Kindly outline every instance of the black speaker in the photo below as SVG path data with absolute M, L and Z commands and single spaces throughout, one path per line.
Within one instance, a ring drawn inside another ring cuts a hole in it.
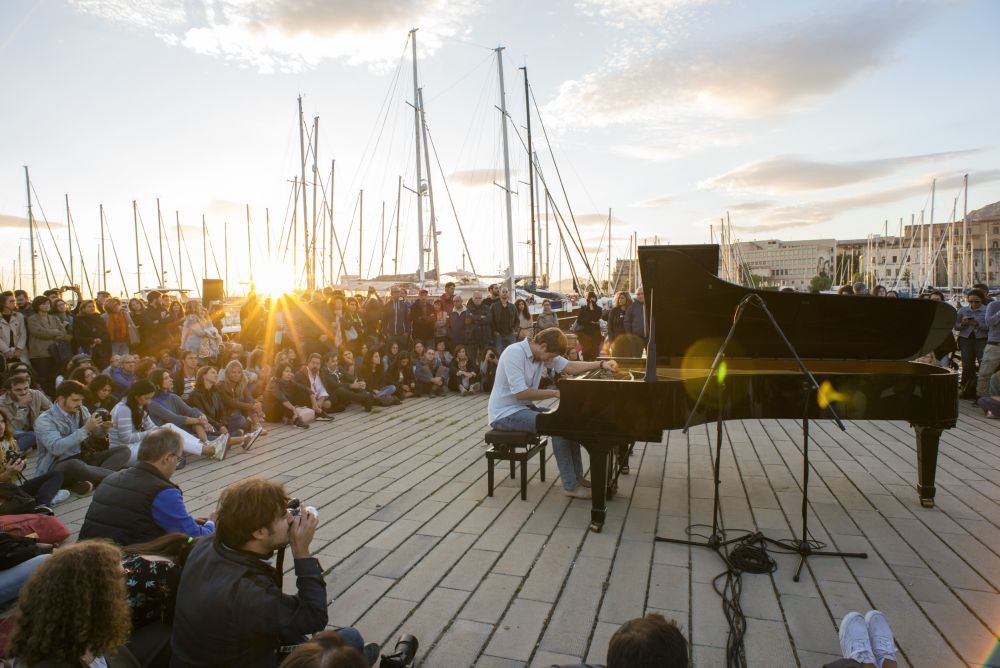
M 223 303 L 224 299 L 224 282 L 220 279 L 203 279 L 202 294 L 202 303 L 205 308 L 210 308 L 213 302 Z

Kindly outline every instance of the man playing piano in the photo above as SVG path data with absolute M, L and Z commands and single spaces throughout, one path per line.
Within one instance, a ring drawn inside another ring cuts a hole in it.
M 520 431 L 536 433 L 536 417 L 545 411 L 532 402 L 560 397 L 559 389 L 538 389 L 544 367 L 551 368 L 563 374 L 574 375 L 599 368 L 615 372 L 618 367 L 614 360 L 570 361 L 562 356 L 568 345 L 566 335 L 559 329 L 554 327 L 542 330 L 533 338 L 527 338 L 504 349 L 499 359 L 495 381 L 488 404 L 488 423 L 492 429 L 502 431 Z M 565 494 L 571 498 L 591 499 L 590 482 L 584 477 L 580 444 L 558 436 L 552 436 L 551 441 Z

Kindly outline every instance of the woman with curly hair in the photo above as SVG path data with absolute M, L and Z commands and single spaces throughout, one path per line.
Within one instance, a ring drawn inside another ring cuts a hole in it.
M 17 665 L 32 666 L 48 660 L 52 665 L 87 666 L 98 658 L 113 652 L 127 641 L 131 630 L 131 617 L 121 559 L 122 550 L 107 541 L 84 541 L 58 550 L 35 571 L 21 591 L 14 617 L 14 627 L 10 641 L 10 655 L 17 657 Z

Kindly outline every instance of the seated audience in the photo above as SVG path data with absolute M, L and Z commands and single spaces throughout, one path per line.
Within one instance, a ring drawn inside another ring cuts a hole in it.
M 395 395 L 397 388 L 389 380 L 382 364 L 380 352 L 376 349 L 369 352 L 362 365 L 359 377 L 365 382 L 366 390 L 372 394 L 377 402 L 384 406 L 395 405 L 402 402 Z
M 103 373 L 95 376 L 88 386 L 88 395 L 85 401 L 86 407 L 92 412 L 97 409 L 102 408 L 110 412 L 118 401 L 113 397 L 114 383 L 110 377 Z
M 31 575 L 50 555 L 52 551 L 52 546 L 46 546 L 39 543 L 34 539 L 15 536 L 5 532 L 0 532 L 0 606 L 6 606 L 16 600 L 20 591 Z
M 127 465 L 131 454 L 129 448 L 107 441 L 107 434 L 112 422 L 91 414 L 83 404 L 88 389 L 74 381 L 65 381 L 55 388 L 55 401 L 50 409 L 42 413 L 36 421 L 35 426 L 39 451 L 36 463 L 36 476 L 55 470 L 63 474 L 65 487 L 79 494 L 86 494 L 109 475 Z
M 462 396 L 480 391 L 481 387 L 479 382 L 480 372 L 475 363 L 469 359 L 465 346 L 460 345 L 455 348 L 455 356 L 451 363 L 449 371 L 449 388 L 454 391 L 458 391 Z
M 389 344 L 388 349 L 382 356 L 382 360 L 383 366 L 386 372 L 390 370 L 400 353 L 400 347 L 398 342 L 394 341 Z
M 368 668 L 374 665 L 355 649 L 347 645 L 335 631 L 323 631 L 297 647 L 281 664 L 282 668 Z
M 446 368 L 450 367 L 450 365 L 454 358 L 453 354 L 448 349 L 449 342 L 445 339 L 437 339 L 435 343 L 435 353 L 440 363 Z
M 30 388 L 30 379 L 22 374 L 11 374 L 4 384 L 6 392 L 0 399 L 0 408 L 6 411 L 11 417 L 12 433 L 17 443 L 18 449 L 24 452 L 35 447 L 36 437 L 34 426 L 38 416 L 51 407 L 51 401 L 42 391 Z
M 409 352 L 401 351 L 397 356 L 387 375 L 389 381 L 397 387 L 397 397 L 401 399 L 406 399 L 415 396 L 416 382 L 413 371 L 413 366 Z
M 173 380 L 166 370 L 156 369 L 149 374 L 149 381 L 157 389 L 147 408 L 148 413 L 155 426 L 170 424 L 196 437 L 203 446 L 207 445 L 213 449 L 221 445 L 223 440 L 223 435 L 204 412 L 188 403 L 173 392 Z
M 433 395 L 442 397 L 446 394 L 448 379 L 448 369 L 442 365 L 433 349 L 426 349 L 422 358 L 417 360 L 414 367 L 414 375 L 416 383 L 416 394 L 423 396 Z
M 180 359 L 181 365 L 179 370 L 172 375 L 174 383 L 174 392 L 179 395 L 182 399 L 187 400 L 194 388 L 197 379 L 196 377 L 199 366 L 197 353 L 189 351 L 183 351 Z
M 226 365 L 223 375 L 217 386 L 227 413 L 226 424 L 231 431 L 240 430 L 248 433 L 251 442 L 266 432 L 263 427 L 264 416 L 262 403 L 252 395 L 248 378 L 248 373 L 239 361 L 233 360 Z M 249 444 L 243 443 L 244 449 L 249 449 Z
M 145 433 L 138 449 L 138 461 L 136 465 L 117 472 L 106 478 L 94 494 L 79 535 L 79 539 L 106 538 L 120 545 L 126 545 L 149 541 L 169 533 L 179 532 L 194 538 L 214 533 L 215 525 L 211 520 L 197 520 L 188 513 L 179 487 L 170 480 L 183 453 L 183 443 L 179 432 L 164 428 L 157 428 Z
M 324 630 L 328 622 L 326 584 L 320 564 L 311 554 L 310 545 L 318 525 L 318 517 L 304 508 L 294 517 L 288 509 L 289 500 L 281 484 L 260 479 L 250 479 L 235 483 L 223 491 L 218 505 L 216 535 L 198 540 L 185 562 L 178 589 L 172 640 L 172 666 L 176 668 L 215 667 L 278 666 L 276 651 L 280 646 L 303 643 L 308 635 Z M 281 574 L 270 563 L 275 551 L 290 546 L 298 590 L 294 595 L 281 593 Z M 365 651 L 363 640 L 355 628 L 337 629 L 342 639 L 358 651 Z M 367 649 L 377 654 L 377 645 Z
M 189 398 L 192 408 L 201 412 L 204 417 L 208 420 L 210 437 L 217 438 L 228 434 L 228 445 L 243 445 L 246 438 L 242 429 L 238 428 L 234 431 L 229 430 L 228 416 L 222 396 L 217 386 L 218 382 L 218 370 L 210 366 L 203 366 L 198 370 L 196 385 Z
M 90 382 L 96 377 L 97 373 L 94 368 L 88 366 L 86 367 L 79 367 L 76 369 L 69 375 L 68 380 L 73 380 L 79 382 L 85 386 L 89 386 Z
M 69 499 L 69 492 L 60 488 L 63 482 L 63 473 L 56 471 L 50 471 L 28 480 L 23 474 L 27 461 L 19 451 L 15 440 L 10 416 L 6 410 L 0 409 L 0 515 L 12 515 L 38 513 L 52 514 L 50 507 Z
M 104 656 L 113 652 L 127 652 L 122 646 L 129 639 L 130 617 L 125 580 L 122 576 L 120 548 L 104 541 L 84 541 L 58 550 L 38 567 L 21 590 L 16 609 L 14 626 L 10 641 L 10 654 L 15 657 L 17 666 L 78 666 L 103 665 Z
M 308 397 L 308 388 L 300 385 L 294 381 L 294 374 L 289 364 L 284 363 L 276 366 L 274 376 L 269 380 L 265 396 L 264 409 L 268 421 L 289 424 L 305 429 L 309 428 L 308 420 L 304 419 L 305 411 L 312 413 L 312 409 L 306 406 L 301 401 L 294 403 L 293 398 L 304 396 Z
M 117 404 L 111 414 L 112 427 L 109 431 L 110 445 L 128 448 L 130 455 L 129 463 L 134 464 L 137 460 L 139 446 L 146 433 L 157 427 L 150 416 L 148 410 L 156 391 L 154 386 L 150 381 L 143 379 L 133 384 L 125 398 Z M 228 440 L 228 435 L 221 436 L 210 444 L 205 444 L 192 434 L 171 423 L 167 422 L 159 426 L 175 431 L 182 437 L 185 453 L 220 459 L 224 459 Z M 182 457 L 180 467 L 186 463 Z
M 115 383 L 115 397 L 120 400 L 127 392 L 133 383 L 140 379 L 135 370 L 138 363 L 138 356 L 129 354 L 121 357 L 121 367 L 116 369 L 112 368 L 109 374 L 112 379 Z
M 491 392 L 495 381 L 498 363 L 498 356 L 494 348 L 488 347 L 485 351 L 483 359 L 480 365 L 482 388 L 484 392 Z M 576 356 L 570 355 L 568 359 L 574 360 Z
M 643 617 L 632 619 L 624 623 L 612 636 L 609 642 L 607 653 L 607 668 L 689 668 L 689 661 L 687 640 L 674 621 L 668 621 L 660 613 L 649 613 Z M 563 666 L 563 668 L 599 668 L 596 666 L 578 666 Z
M 294 379 L 298 385 L 308 388 L 308 395 L 298 399 L 304 401 L 307 399 L 318 418 L 332 420 L 333 416 L 331 414 L 334 402 L 322 381 L 321 372 L 322 356 L 318 353 L 313 353 L 308 356 L 306 365 L 295 374 Z
M 357 403 L 362 405 L 366 411 L 370 412 L 374 403 L 374 398 L 372 394 L 366 391 L 366 384 L 364 380 L 356 378 L 345 372 L 339 364 L 339 355 L 335 351 L 326 355 L 324 367 L 321 371 L 322 381 L 328 392 L 335 399 L 334 410 L 346 408 L 350 403 Z

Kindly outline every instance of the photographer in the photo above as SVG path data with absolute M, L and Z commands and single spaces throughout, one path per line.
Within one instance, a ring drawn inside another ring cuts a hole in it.
M 46 512 L 49 507 L 66 500 L 69 496 L 69 491 L 60 489 L 63 481 L 63 475 L 57 471 L 52 471 L 31 479 L 25 479 L 23 471 L 27 462 L 16 446 L 10 415 L 5 411 L 0 409 L 0 515 Z
M 35 430 L 39 452 L 35 472 L 41 474 L 54 470 L 63 472 L 65 485 L 72 491 L 82 494 L 88 493 L 105 478 L 126 465 L 131 454 L 128 446 L 107 446 L 106 431 L 111 425 L 110 415 L 100 413 L 92 414 L 82 405 L 87 392 L 86 387 L 75 381 L 65 381 L 56 388 L 55 404 L 36 419 Z
M 260 479 L 248 479 L 234 484 L 223 491 L 218 505 L 216 536 L 199 540 L 186 561 L 178 589 L 172 640 L 173 668 L 268 668 L 279 665 L 279 647 L 304 643 L 307 635 L 323 631 L 328 621 L 326 584 L 321 566 L 311 554 L 310 545 L 319 523 L 315 511 L 290 503 L 282 484 Z M 298 590 L 294 595 L 281 592 L 282 571 L 270 563 L 276 552 L 290 546 Z M 353 628 L 336 629 L 341 638 L 373 663 L 378 654 L 378 645 L 364 646 L 360 634 Z

